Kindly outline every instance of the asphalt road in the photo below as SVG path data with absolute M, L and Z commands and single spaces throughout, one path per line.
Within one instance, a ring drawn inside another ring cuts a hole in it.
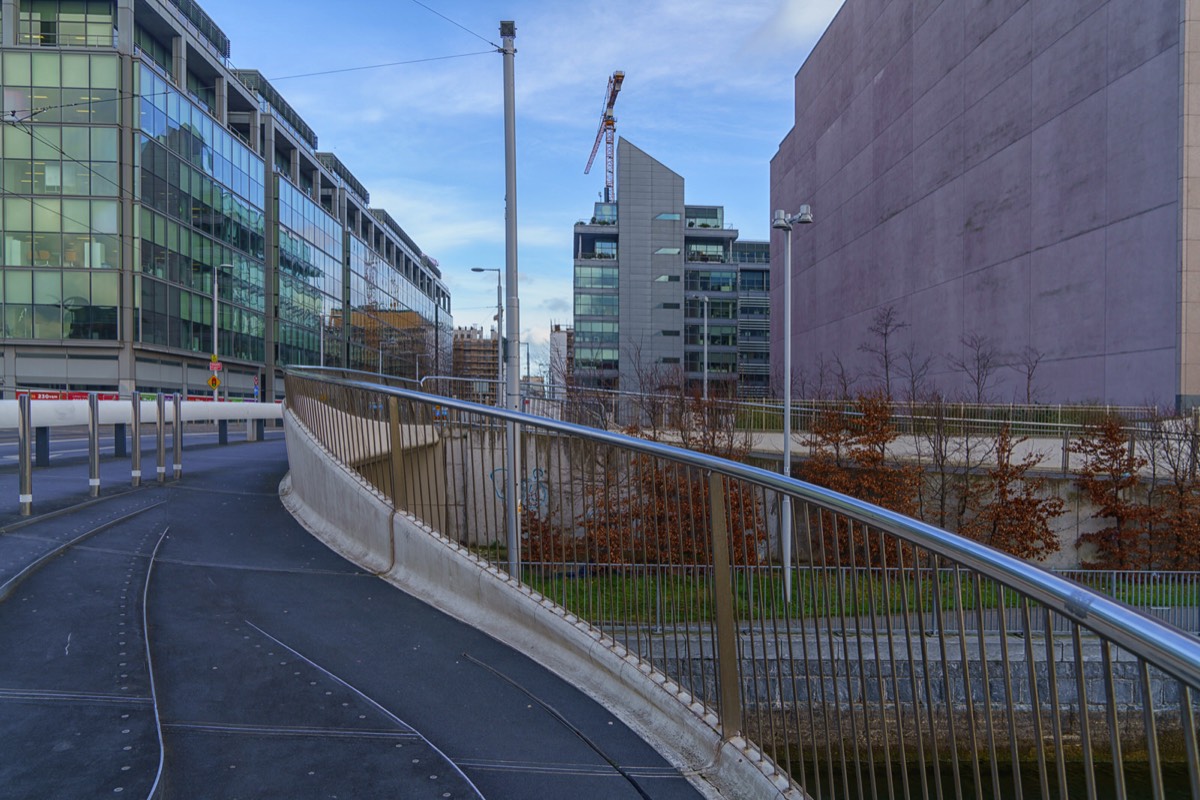
M 36 473 L 56 514 L 24 522 L 0 513 L 0 597 L 0 727 L 0 794 L 23 798 L 163 797 L 168 798 L 560 798 L 678 798 L 699 796 L 680 774 L 603 708 L 523 655 L 417 601 L 333 554 L 299 527 L 278 502 L 277 486 L 287 467 L 284 444 L 276 438 L 266 442 L 184 450 L 184 480 L 130 491 L 112 486 L 99 501 L 72 507 L 86 496 L 52 494 L 50 487 L 73 484 L 68 472 L 86 470 L 86 464 L 57 465 Z M 15 492 L 15 474 L 0 473 L 0 493 Z

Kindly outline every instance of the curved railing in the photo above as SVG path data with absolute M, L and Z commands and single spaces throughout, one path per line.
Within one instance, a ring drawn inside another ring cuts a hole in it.
M 1200 799 L 1196 714 L 1200 685 L 1200 640 L 1076 584 L 977 543 L 852 498 L 741 463 L 633 437 L 379 384 L 369 375 L 295 368 L 287 373 L 287 409 L 339 461 L 357 472 L 400 510 L 474 551 L 591 627 L 601 640 L 660 679 L 686 705 L 700 704 L 724 740 L 742 736 L 773 755 L 775 767 L 814 797 L 936 797 L 1162 796 L 1181 789 Z M 520 481 L 506 481 L 508 441 L 518 442 Z M 506 516 L 504 496 L 516 490 L 520 514 Z M 792 530 L 780 532 L 780 508 L 791 504 Z

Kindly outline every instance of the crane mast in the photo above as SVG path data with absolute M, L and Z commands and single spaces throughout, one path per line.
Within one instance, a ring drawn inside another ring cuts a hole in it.
M 608 203 L 615 202 L 614 159 L 614 139 L 616 120 L 612 110 L 621 89 L 625 73 L 619 70 L 613 72 L 609 79 L 598 131 L 584 174 L 589 173 L 602 141 L 606 143 L 606 172 L 604 196 L 604 202 Z

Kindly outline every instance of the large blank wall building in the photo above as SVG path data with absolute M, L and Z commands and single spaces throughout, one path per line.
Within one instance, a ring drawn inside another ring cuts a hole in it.
M 1200 165 L 1200 100 L 1196 93 L 1200 43 L 1187 38 L 1187 21 L 1200 18 L 1197 0 L 848 0 L 795 78 L 795 122 L 771 164 L 772 207 L 794 212 L 802 203 L 812 204 L 816 222 L 793 229 L 793 347 L 797 372 L 814 381 L 820 365 L 838 357 L 851 375 L 879 377 L 875 358 L 858 347 L 874 341 L 869 329 L 881 310 L 891 307 L 900 323 L 889 345 L 930 360 L 929 386 L 949 395 L 965 391 L 969 382 L 961 367 L 974 353 L 963 342 L 985 343 L 998 358 L 987 395 L 998 401 L 1024 400 L 1027 384 L 1023 362 L 1036 355 L 1035 395 L 1043 402 L 1087 401 L 1195 405 L 1200 397 L 1200 254 L 1195 243 L 1200 231 Z M 772 232 L 773 314 L 782 315 L 783 231 Z M 780 375 L 783 326 L 773 327 L 774 371 Z

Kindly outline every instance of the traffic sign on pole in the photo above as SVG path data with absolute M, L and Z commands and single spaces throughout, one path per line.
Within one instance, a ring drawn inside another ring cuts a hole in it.
M 220 386 L 221 382 L 219 378 L 215 374 L 210 377 L 208 381 L 209 387 L 215 390 Z

